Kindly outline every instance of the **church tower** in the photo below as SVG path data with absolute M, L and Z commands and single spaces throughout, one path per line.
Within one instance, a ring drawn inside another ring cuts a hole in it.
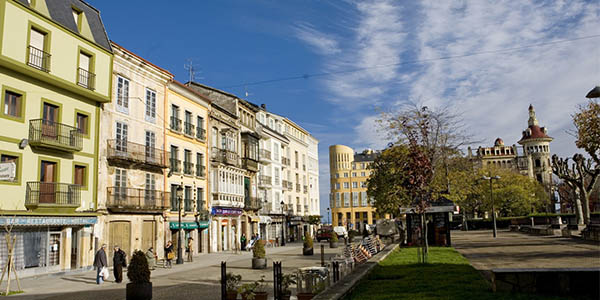
M 547 187 L 552 183 L 552 173 L 550 157 L 551 155 L 549 145 L 553 138 L 547 135 L 547 127 L 540 127 L 533 106 L 529 105 L 529 114 L 528 127 L 523 131 L 521 140 L 517 142 L 523 146 L 523 152 L 528 161 L 528 175 Z

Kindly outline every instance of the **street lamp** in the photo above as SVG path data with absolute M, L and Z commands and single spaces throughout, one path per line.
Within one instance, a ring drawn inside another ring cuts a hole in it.
M 493 195 L 493 191 L 492 184 L 493 180 L 498 180 L 502 177 L 498 176 L 495 176 L 491 177 L 483 176 L 482 179 L 484 180 L 488 180 L 490 183 L 490 197 L 492 204 L 492 210 L 493 230 L 493 237 L 495 238 L 497 237 L 497 233 L 496 218 L 494 204 Z
M 285 237 L 284 226 L 285 222 L 284 207 L 284 201 L 281 201 L 280 203 L 281 207 L 282 217 L 282 231 L 281 229 L 282 235 L 281 242 L 281 246 L 285 246 Z
M 183 188 L 180 184 L 176 190 L 176 193 L 179 205 L 178 210 L 179 210 L 178 239 L 178 247 L 177 251 L 178 255 L 176 262 L 176 264 L 183 264 L 182 249 L 182 226 L 181 222 L 182 216 L 181 211 L 183 200 Z
M 597 86 L 591 90 L 586 96 L 586 98 L 600 98 L 600 86 Z
M 331 208 L 327 207 L 327 212 L 328 220 L 328 224 L 330 224 L 330 209 Z

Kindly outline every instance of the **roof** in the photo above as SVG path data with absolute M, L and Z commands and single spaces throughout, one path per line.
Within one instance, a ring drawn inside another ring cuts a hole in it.
M 381 154 L 378 152 L 364 152 L 362 153 L 356 153 L 354 156 L 354 162 L 368 162 L 375 161 L 375 159 Z
M 211 103 L 211 100 L 203 95 L 199 93 L 195 90 L 181 83 L 174 79 L 171 79 L 170 82 L 171 83 L 180 87 L 181 88 L 182 88 L 196 96 L 200 97 L 200 98 L 209 103 Z
M 56 22 L 83 38 L 88 39 L 80 34 L 72 13 L 72 7 L 75 7 L 83 12 L 88 22 L 93 38 L 93 42 L 110 52 L 112 51 L 108 36 L 98 10 L 84 1 L 80 0 L 53 0 L 49 1 L 44 1 L 48 9 L 50 19 Z M 28 0 L 18 0 L 18 2 L 25 6 L 30 7 Z
M 154 67 L 164 73 L 170 76 L 170 77 L 174 77 L 174 75 L 167 70 L 158 66 L 143 58 L 129 50 L 125 48 L 119 44 L 111 40 L 110 42 L 120 49 L 148 64 Z
M 524 132 L 523 130 L 521 141 L 520 139 L 519 143 L 523 141 L 535 139 L 552 139 L 551 137 L 546 134 L 547 129 L 546 131 L 545 127 L 541 127 L 537 125 L 533 125 L 528 127 Z

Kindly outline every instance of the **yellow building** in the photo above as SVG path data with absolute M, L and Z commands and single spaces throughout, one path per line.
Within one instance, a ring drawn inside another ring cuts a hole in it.
M 330 203 L 332 222 L 333 226 L 344 226 L 348 229 L 363 231 L 365 224 L 375 224 L 378 216 L 367 195 L 366 181 L 370 175 L 370 166 L 379 153 L 367 150 L 361 153 L 355 153 L 352 148 L 342 145 L 331 145 L 329 149 L 330 173 Z
M 1 87 L 0 136 L 0 188 L 2 193 L 0 225 L 10 223 L 16 224 L 13 230 L 17 238 L 16 251 L 16 268 L 23 276 L 92 266 L 94 251 L 98 248 L 96 232 L 97 228 L 96 208 L 97 200 L 99 125 L 101 104 L 110 102 L 111 82 L 112 50 L 98 11 L 83 1 L 46 1 L 42 0 L 30 1 L 0 0 L 0 81 Z M 0 265 L 6 265 L 6 253 L 2 244 L 0 254 Z

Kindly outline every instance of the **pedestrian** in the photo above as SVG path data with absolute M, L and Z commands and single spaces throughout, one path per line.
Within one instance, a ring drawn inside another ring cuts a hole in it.
M 242 233 L 241 240 L 240 238 L 241 246 L 241 250 L 244 251 L 246 250 L 246 239 L 247 241 L 245 234 L 246 233 Z
M 188 262 L 193 262 L 193 238 L 191 237 L 188 238 L 187 248 L 187 252 Z
M 156 255 L 153 250 L 153 247 L 150 247 L 145 254 L 147 259 L 150 270 L 155 270 L 156 264 Z
M 172 266 L 172 260 L 174 259 L 175 255 L 173 251 L 173 245 L 171 241 L 168 241 L 164 249 L 165 255 L 165 267 L 167 267 L 171 268 Z
M 117 283 L 121 283 L 123 278 L 123 267 L 127 267 L 126 257 L 126 253 L 122 250 L 118 247 L 120 246 L 115 245 L 114 247 L 113 262 L 113 271 L 115 278 L 115 282 Z
M 107 267 L 108 266 L 107 262 L 107 258 L 105 250 L 106 248 L 106 244 L 103 244 L 101 248 L 96 252 L 93 265 L 97 270 L 97 275 L 96 280 L 97 284 L 101 284 L 103 281 L 103 277 L 102 273 L 103 269 Z

